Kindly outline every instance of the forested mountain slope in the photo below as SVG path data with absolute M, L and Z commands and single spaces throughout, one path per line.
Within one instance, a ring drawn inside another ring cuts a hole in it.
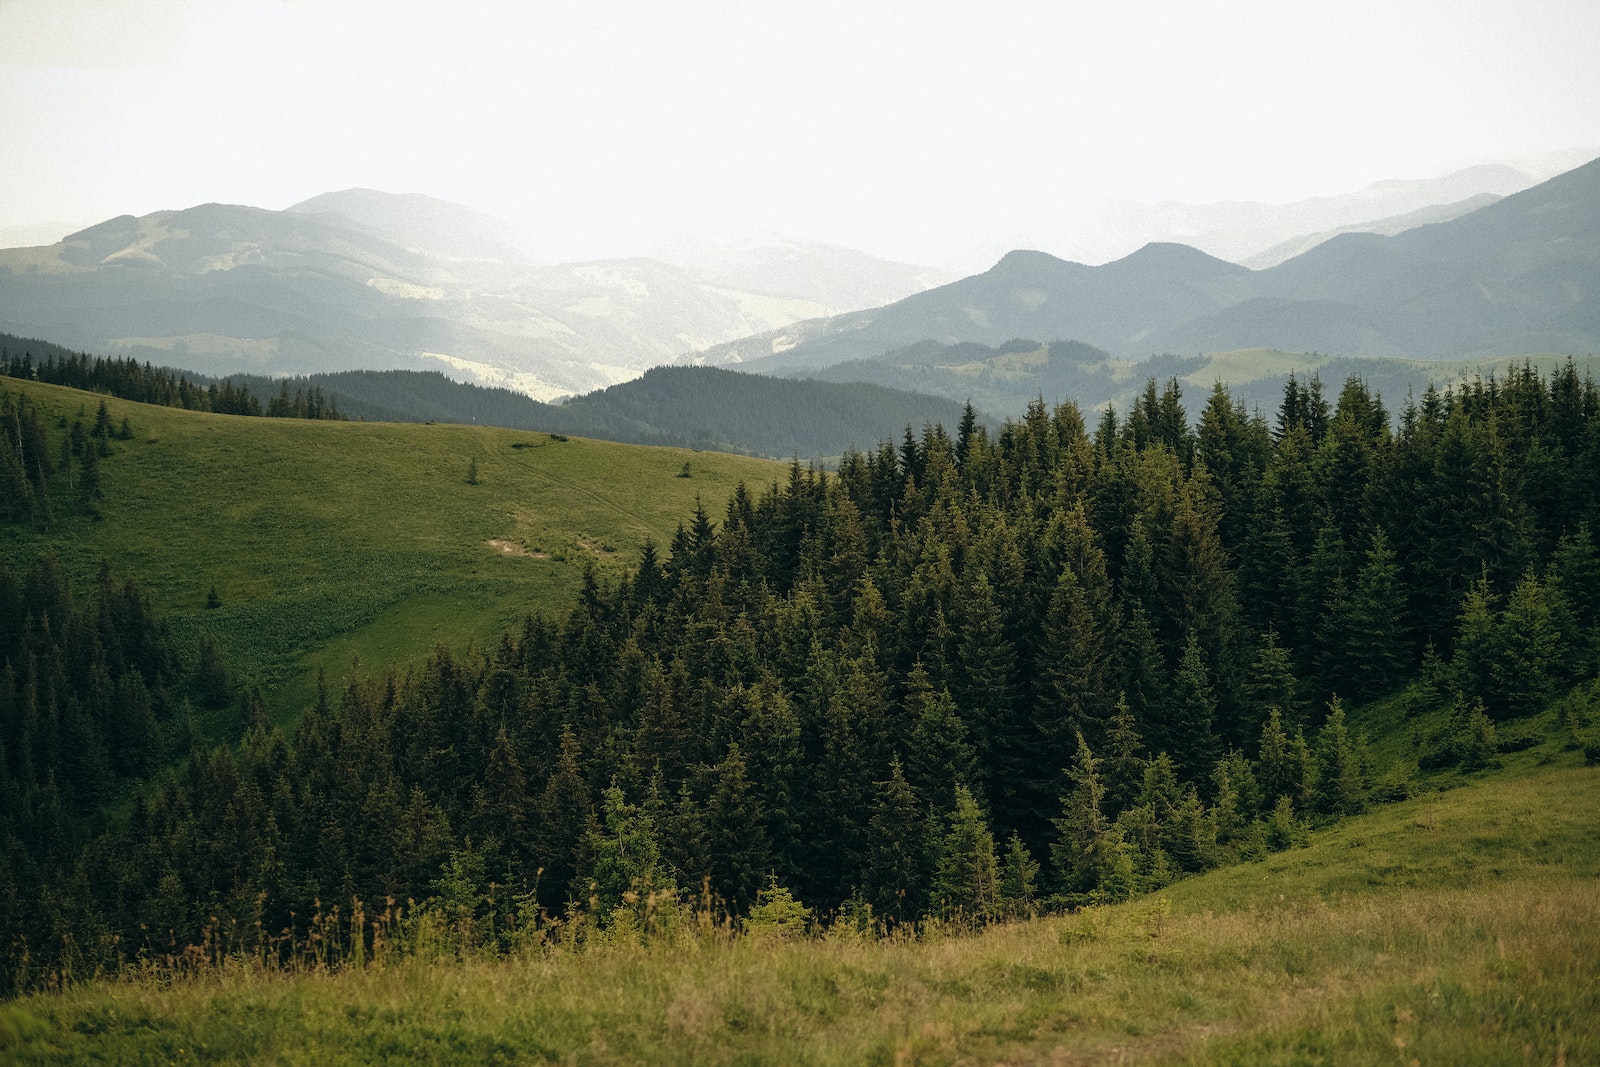
M 1497 379 L 1526 366 L 1547 374 L 1571 361 L 1581 375 L 1600 371 L 1600 358 L 1529 355 L 1510 360 L 1498 358 L 1424 360 L 1396 357 L 1348 357 L 1258 349 L 1184 356 L 1158 356 L 1139 361 L 1121 359 L 1081 342 L 1014 339 L 1002 345 L 919 343 L 871 359 L 851 360 L 806 374 L 820 381 L 906 386 L 959 401 L 971 401 L 984 411 L 1019 410 L 1037 398 L 1051 404 L 1070 398 L 1088 408 L 1110 405 L 1124 412 L 1145 392 L 1147 382 L 1177 379 L 1189 391 L 1184 407 L 1191 421 L 1198 420 L 1207 390 L 1220 381 L 1247 410 L 1269 412 L 1278 405 L 1291 374 L 1308 383 L 1314 376 L 1334 384 L 1354 375 L 1388 398 L 1419 397 L 1428 390 Z
M 12 983 L 24 966 L 113 966 L 117 953 L 160 955 L 226 928 L 268 955 L 296 951 L 318 902 L 419 898 L 491 945 L 544 914 L 622 932 L 669 920 L 681 893 L 703 885 L 731 915 L 745 914 L 772 880 L 811 906 L 905 924 L 927 915 L 988 917 L 1124 897 L 1221 862 L 1293 845 L 1308 814 L 1327 819 L 1364 808 L 1377 770 L 1399 794 L 1416 765 L 1480 767 L 1570 684 L 1594 677 L 1600 621 L 1600 562 L 1591 533 L 1600 517 L 1600 390 L 1568 368 L 1423 396 L 1392 428 L 1383 404 L 1355 379 L 1331 402 L 1314 387 L 1290 386 L 1271 425 L 1214 391 L 1194 431 L 1173 387 L 1090 429 L 1074 406 L 1034 407 L 992 436 L 972 421 L 846 456 L 836 477 L 792 466 L 786 479 L 695 510 L 673 538 L 619 581 L 587 581 L 565 610 L 536 614 L 477 650 L 437 650 L 424 669 L 354 673 L 321 693 L 287 735 L 245 701 L 240 747 L 192 751 L 183 771 L 140 793 L 125 823 L 72 822 L 62 812 L 86 807 L 79 763 L 51 763 L 58 719 L 7 716 L 5 943 L 55 955 L 6 958 Z M 1393 767 L 1370 767 L 1344 706 L 1393 693 L 1409 681 L 1414 734 Z M 27 708 L 44 664 L 57 646 L 19 591 L 0 597 L 0 618 L 12 619 L 6 701 Z M 64 707 L 80 692 L 70 678 L 52 684 Z M 1594 716 L 1573 706 L 1574 733 Z

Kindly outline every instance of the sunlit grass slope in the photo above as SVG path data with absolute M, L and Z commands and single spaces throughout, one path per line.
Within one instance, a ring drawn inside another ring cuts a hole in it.
M 1234 1063 L 1329 1064 L 1572 1064 L 1600 1062 L 1600 774 L 1549 742 L 1450 790 L 1382 807 L 1312 835 L 1309 846 L 1178 883 L 1158 897 L 982 931 L 876 942 L 849 937 L 784 942 L 701 930 L 654 943 L 532 948 L 506 960 L 459 960 L 437 954 L 346 973 L 262 974 L 243 964 L 180 982 L 100 982 L 0 1005 L 0 1057 L 19 1064 L 117 1062 L 725 1064 Z
M 357 656 L 371 670 L 425 656 L 439 642 L 456 648 L 492 638 L 532 609 L 566 610 L 588 563 L 613 580 L 634 564 L 647 537 L 665 547 L 700 495 L 715 520 L 740 479 L 758 490 L 783 473 L 780 465 L 726 454 L 633 446 L 476 426 L 317 422 L 211 415 L 108 399 L 114 425 L 127 418 L 135 435 L 100 463 L 104 490 L 100 521 L 59 508 L 65 519 L 50 532 L 0 527 L 0 556 L 24 568 L 48 545 L 80 584 L 90 582 L 104 559 L 119 577 L 133 577 L 146 587 L 184 646 L 192 648 L 203 630 L 215 633 L 239 681 L 262 685 L 272 714 L 292 718 L 309 698 L 319 666 L 337 686 Z M 52 418 L 93 420 L 101 396 L 5 379 L 5 388 L 26 393 Z M 223 606 L 206 610 L 207 593 L 214 586 Z

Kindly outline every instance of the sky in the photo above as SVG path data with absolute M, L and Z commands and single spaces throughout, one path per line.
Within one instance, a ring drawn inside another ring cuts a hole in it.
M 217 200 L 278 209 L 322 192 L 358 186 L 458 200 L 511 220 L 549 260 L 639 254 L 669 234 L 719 235 L 762 229 L 937 266 L 995 238 L 1051 229 L 1097 201 L 1289 201 L 1357 189 L 1377 179 L 1431 176 L 1458 162 L 1600 144 L 1600 4 L 1590 0 L 1271 0 L 947 3 L 934 0 L 651 2 L 501 0 L 0 0 L 0 230 L 43 223 L 76 224 Z

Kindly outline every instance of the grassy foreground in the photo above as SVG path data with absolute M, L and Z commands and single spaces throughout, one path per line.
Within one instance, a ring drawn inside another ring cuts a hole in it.
M 417 958 L 349 973 L 261 974 L 245 963 L 174 983 L 132 980 L 93 983 L 0 1005 L 0 1060 L 9 1063 L 517 1063 L 906 1064 L 1022 1063 L 1547 1064 L 1600 1061 L 1600 769 L 1547 753 L 1454 789 L 1387 806 L 1314 834 L 1310 846 L 1178 883 L 1159 897 L 970 933 L 934 932 L 919 940 L 872 941 L 848 936 L 784 942 L 703 930 L 656 943 L 534 948 L 508 960 Z
M 572 603 L 586 563 L 612 579 L 634 564 L 647 537 L 665 547 L 700 495 L 715 520 L 741 479 L 757 491 L 784 474 L 782 464 L 717 453 L 631 446 L 478 426 L 321 422 L 228 416 L 144 405 L 58 387 L 3 378 L 0 387 L 27 395 L 39 406 L 59 444 L 58 418 L 92 420 L 104 399 L 116 426 L 127 418 L 135 435 L 100 462 L 104 493 L 98 522 L 70 503 L 56 509 L 62 520 L 50 531 L 0 526 L 0 558 L 24 570 L 49 546 L 75 581 L 87 588 L 103 561 L 145 586 L 182 645 L 192 649 L 206 630 L 215 634 L 238 681 L 263 686 L 269 710 L 281 721 L 292 720 L 311 701 L 318 668 L 337 686 L 357 656 L 370 670 L 418 659 L 441 643 L 456 648 L 494 638 L 530 610 L 564 611 Z M 203 606 L 213 586 L 223 605 L 211 611 Z

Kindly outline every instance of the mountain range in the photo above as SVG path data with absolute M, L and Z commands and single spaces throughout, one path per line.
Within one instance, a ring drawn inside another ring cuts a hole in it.
M 1394 234 L 1344 233 L 1268 270 L 1252 270 L 1182 245 L 1157 242 L 1113 263 L 1090 267 L 1033 251 L 1012 251 L 986 272 L 875 309 L 804 322 L 696 355 L 695 362 L 737 364 L 761 373 L 807 375 L 851 360 L 895 361 L 895 353 L 919 343 L 1001 345 L 1016 339 L 1081 341 L 1120 359 L 1263 348 L 1347 356 L 1400 356 L 1437 359 L 1544 353 L 1589 353 L 1600 350 L 1600 159 L 1459 217 Z
M 949 277 L 841 249 L 789 241 L 742 248 L 739 259 L 767 288 L 742 287 L 702 248 L 682 266 L 650 258 L 542 265 L 492 216 L 433 198 L 351 190 L 313 198 L 283 211 L 219 204 L 107 220 L 46 246 L 0 250 L 0 330 L 208 373 L 304 373 L 353 369 L 430 368 L 548 400 L 627 380 L 680 354 L 810 317 L 883 303 Z
M 0 330 L 213 375 L 327 373 L 352 370 L 428 370 L 549 400 L 635 379 L 651 366 L 677 361 L 804 376 L 849 362 L 889 360 L 864 379 L 915 390 L 927 376 L 893 355 L 909 346 L 1077 341 L 1125 362 L 1158 355 L 1267 349 L 1327 355 L 1456 358 L 1600 350 L 1600 164 L 1599 160 L 1504 197 L 1484 187 L 1516 187 L 1527 174 L 1507 166 L 1476 167 L 1428 183 L 1381 183 L 1346 197 L 1288 205 L 1272 218 L 1330 225 L 1257 252 L 1259 262 L 1290 256 L 1259 270 L 1171 241 L 1149 243 L 1118 260 L 1092 267 L 1026 249 L 1009 252 L 987 271 L 962 279 L 846 249 L 763 235 L 714 242 L 682 240 L 658 248 L 653 256 L 579 263 L 540 263 L 536 247 L 494 216 L 441 200 L 356 189 L 318 196 L 282 211 L 218 204 L 106 220 L 51 245 L 0 250 Z M 1408 209 L 1349 222 L 1365 211 Z
M 991 263 L 1007 250 L 1020 247 L 1038 248 L 1073 261 L 1096 265 L 1123 257 L 1148 243 L 1184 243 L 1222 259 L 1256 268 L 1269 267 L 1341 231 L 1395 232 L 1384 227 L 1411 214 L 1516 193 L 1580 165 L 1600 154 L 1598 148 L 1566 150 L 1467 162 L 1432 177 L 1379 180 L 1359 189 L 1282 203 L 1236 200 L 1200 203 L 1169 201 L 1151 204 L 1112 200 L 1041 221 L 1033 231 L 992 246 Z M 1444 218 L 1418 218 L 1411 226 Z

